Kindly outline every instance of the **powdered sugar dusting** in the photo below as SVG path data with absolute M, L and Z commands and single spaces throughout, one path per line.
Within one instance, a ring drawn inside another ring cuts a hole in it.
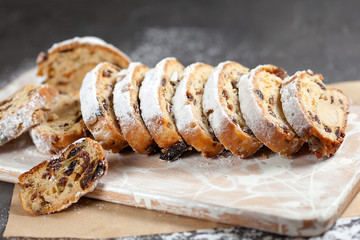
M 240 79 L 238 84 L 239 92 L 239 97 L 241 112 L 243 113 L 243 117 L 247 125 L 255 134 L 261 131 L 265 135 L 271 138 L 271 133 L 267 133 L 268 127 L 266 124 L 267 121 L 265 120 L 261 109 L 256 101 L 256 99 L 253 94 L 254 88 L 252 84 L 252 80 L 255 74 L 262 66 L 262 64 L 256 68 L 252 70 L 248 74 L 244 74 Z
M 152 129 L 153 125 L 151 123 L 154 119 L 163 117 L 163 113 L 160 106 L 159 93 L 159 89 L 161 86 L 161 82 L 163 78 L 164 74 L 165 68 L 166 63 L 171 60 L 174 60 L 175 58 L 168 57 L 162 60 L 152 69 L 147 72 L 141 86 L 139 94 L 141 114 L 143 118 L 144 122 L 151 133 L 156 130 Z
M 131 83 L 134 76 L 134 72 L 136 68 L 143 65 L 139 62 L 134 62 L 129 65 L 128 69 L 125 69 L 119 72 L 116 85 L 115 85 L 113 93 L 113 101 L 114 111 L 116 116 L 120 123 L 122 129 L 124 132 L 126 128 L 130 127 L 137 115 L 132 105 L 130 93 L 132 87 Z
M 172 100 L 173 108 L 173 112 L 175 119 L 176 125 L 180 133 L 181 132 L 185 132 L 189 131 L 194 130 L 190 125 L 195 122 L 199 121 L 194 114 L 192 110 L 192 105 L 188 103 L 188 99 L 186 95 L 188 82 L 189 82 L 189 78 L 192 72 L 196 69 L 198 65 L 203 63 L 194 63 L 185 68 L 184 72 L 182 76 L 182 79 L 177 87 L 176 91 Z
M 296 86 L 298 81 L 298 76 L 306 71 L 301 71 L 294 73 L 294 76 L 288 77 L 284 80 L 285 82 L 281 90 L 281 96 L 282 108 L 284 113 L 287 120 L 291 125 L 291 126 L 300 137 L 304 137 L 308 128 L 311 127 L 311 123 L 307 119 L 300 102 L 297 96 L 297 90 Z
M 98 101 L 97 100 L 97 96 L 96 83 L 100 73 L 99 72 L 102 67 L 106 64 L 109 64 L 107 63 L 101 63 L 96 66 L 96 67 L 86 74 L 82 83 L 82 85 L 80 89 L 80 99 L 82 116 L 86 124 L 94 124 L 97 120 L 97 119 L 96 115 L 100 105 Z
M 52 46 L 48 51 L 49 54 L 57 49 L 70 44 L 75 43 L 82 44 L 97 45 L 101 45 L 108 48 L 112 49 L 114 51 L 118 52 L 125 57 L 130 61 L 130 59 L 127 55 L 117 48 L 111 44 L 110 44 L 99 38 L 92 36 L 86 36 L 82 37 L 74 37 L 73 39 L 69 39 L 58 43 L 53 44 Z
M 0 130 L 1 128 L 0 137 L 0 144 L 5 143 L 18 136 L 25 131 L 34 126 L 40 123 L 45 119 L 45 115 L 40 115 L 38 114 L 34 115 L 37 111 L 41 111 L 45 112 L 47 110 L 51 107 L 51 102 L 56 99 L 56 95 L 53 100 L 46 97 L 40 94 L 40 90 L 48 88 L 47 85 L 36 85 L 27 91 L 35 90 L 35 91 L 27 102 L 23 102 L 17 106 L 14 112 L 10 112 L 4 115 L 0 121 Z M 24 93 L 20 93 L 15 95 L 12 101 L 23 101 L 26 99 L 19 99 L 19 97 L 23 97 Z
M 203 108 L 205 113 L 209 112 L 210 113 L 208 117 L 212 128 L 214 131 L 215 135 L 219 134 L 223 128 L 223 122 L 226 121 L 228 116 L 224 110 L 222 106 L 220 101 L 220 97 L 218 94 L 219 77 L 224 67 L 228 62 L 223 62 L 218 65 L 210 76 L 204 87 L 203 102 Z

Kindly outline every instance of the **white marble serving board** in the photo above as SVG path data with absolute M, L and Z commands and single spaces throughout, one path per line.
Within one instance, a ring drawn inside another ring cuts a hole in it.
M 106 154 L 109 162 L 109 172 L 101 181 L 96 190 L 86 196 L 98 199 L 139 207 L 254 228 L 294 236 L 311 236 L 318 235 L 331 227 L 359 189 L 360 171 L 360 107 L 353 106 L 350 113 L 345 141 L 335 155 L 328 159 L 317 159 L 304 149 L 292 159 L 282 158 L 264 149 L 255 156 L 245 160 L 232 156 L 223 157 L 215 159 L 205 159 L 199 154 L 194 152 L 188 153 L 176 162 L 168 162 L 159 160 L 158 155 L 146 156 L 140 156 L 130 151 L 120 154 Z M 20 138 L 0 147 L 0 180 L 12 182 L 16 182 L 19 175 L 49 157 L 37 151 L 27 133 Z M 26 73 L 15 81 L 30 82 L 39 81 L 34 78 L 34 70 Z M 4 91 L 0 89 L 0 95 L 2 99 Z M 16 89 L 11 86 L 7 89 Z M 268 155 L 268 159 L 263 156 Z

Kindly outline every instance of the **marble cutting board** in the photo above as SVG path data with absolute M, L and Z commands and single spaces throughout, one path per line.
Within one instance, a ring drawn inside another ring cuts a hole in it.
M 194 152 L 187 153 L 182 159 L 172 163 L 159 160 L 158 155 L 140 156 L 128 151 L 121 154 L 106 154 L 109 161 L 109 172 L 101 181 L 96 190 L 87 196 L 93 198 L 139 207 L 253 228 L 294 236 L 311 236 L 318 235 L 330 228 L 359 189 L 360 169 L 360 107 L 352 106 L 348 121 L 347 134 L 343 144 L 334 157 L 327 159 L 317 159 L 304 149 L 295 157 L 291 159 L 282 158 L 264 149 L 253 157 L 243 160 L 229 155 L 216 159 L 206 159 Z M 27 133 L 18 139 L 0 148 L 0 180 L 17 183 L 17 176 L 49 157 L 38 152 Z M 34 69 L 23 74 L 8 86 L 0 91 L 1 99 L 10 94 L 19 86 L 40 81 L 34 77 Z

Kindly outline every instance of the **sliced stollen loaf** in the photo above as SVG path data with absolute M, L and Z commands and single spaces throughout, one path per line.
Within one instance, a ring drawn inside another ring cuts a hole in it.
M 108 164 L 104 156 L 101 146 L 95 141 L 88 138 L 82 138 L 73 143 L 63 150 L 57 155 L 53 156 L 49 161 L 45 161 L 37 165 L 27 172 L 23 173 L 19 178 L 19 184 L 21 188 L 20 199 L 24 210 L 30 214 L 39 215 L 59 211 L 68 207 L 73 203 L 77 202 L 83 195 L 94 190 L 100 178 L 107 172 Z
M 63 149 L 76 140 L 86 136 L 86 128 L 81 114 L 79 94 L 78 92 L 74 92 L 67 95 L 61 94 L 58 101 L 50 110 L 46 121 L 38 125 L 30 130 L 30 134 L 35 145 L 39 151 L 46 153 L 54 154 Z
M 263 144 L 255 138 L 250 129 L 246 125 L 241 113 L 239 102 L 237 84 L 241 76 L 247 73 L 248 69 L 236 62 L 227 61 L 219 64 L 212 73 L 205 85 L 203 100 L 203 107 L 205 115 L 208 117 L 210 124 L 218 140 L 229 150 L 234 154 L 243 158 L 245 158 L 255 153 Z
M 0 102 L 0 146 L 19 136 L 30 128 L 39 124 L 45 121 L 47 113 L 57 99 L 58 95 L 58 91 L 53 87 L 46 85 L 28 85 L 8 98 Z
M 117 75 L 120 70 L 118 67 L 109 63 L 99 63 L 94 69 L 87 73 L 83 81 L 80 91 L 80 96 L 81 110 L 84 121 L 87 128 L 92 134 L 97 142 L 98 141 L 105 150 L 110 150 L 115 153 L 117 153 L 128 145 L 122 133 L 115 116 L 113 108 L 113 89 L 115 85 Z
M 323 83 L 323 76 L 320 74 L 315 74 L 309 70 L 307 71 L 299 71 L 292 76 L 287 78 L 281 90 L 281 99 L 284 113 L 288 121 L 299 136 L 308 142 L 310 150 L 319 158 L 323 156 L 331 157 L 340 146 L 344 139 L 348 110 L 350 102 L 346 96 L 339 90 L 327 87 Z
M 141 114 L 145 124 L 150 133 L 160 148 L 163 148 L 162 153 L 160 156 L 161 159 L 171 161 L 177 158 L 185 151 L 189 148 L 177 131 L 172 113 L 172 109 L 171 100 L 174 94 L 184 67 L 176 58 L 165 58 L 158 63 L 154 68 L 147 72 L 144 79 L 139 93 Z
M 113 102 L 115 114 L 119 122 L 122 131 L 125 138 L 134 151 L 140 154 L 148 154 L 154 151 L 157 145 L 145 125 L 141 116 L 139 98 L 139 91 L 146 72 L 150 70 L 148 67 L 138 62 L 134 62 L 130 64 L 128 69 L 125 69 L 120 72 L 117 77 L 117 82 L 114 88 L 113 95 L 114 97 Z
M 107 43 L 101 39 L 94 37 L 77 37 L 55 44 L 49 49 L 47 53 L 40 53 L 37 59 L 38 71 L 38 75 L 46 77 L 45 83 L 54 86 L 62 93 L 69 93 L 80 89 L 85 74 L 95 67 L 99 62 L 109 62 L 121 68 L 127 68 L 131 60 L 121 51 L 112 45 Z
M 280 91 L 283 81 L 287 74 L 284 70 L 273 65 L 261 65 L 250 71 L 250 73 L 242 76 L 238 85 L 239 87 L 239 96 L 241 109 L 246 123 L 258 139 L 274 152 L 279 152 L 281 156 L 289 157 L 290 156 L 297 152 L 304 142 L 299 138 L 285 118 L 280 99 Z
M 185 69 L 172 101 L 175 120 L 178 131 L 186 142 L 190 145 L 194 147 L 197 151 L 201 152 L 204 157 L 212 158 L 221 152 L 224 148 L 222 144 L 215 137 L 207 119 L 202 110 L 202 101 L 204 90 L 204 86 L 208 78 L 214 69 L 212 66 L 202 63 L 195 63 L 185 68 Z

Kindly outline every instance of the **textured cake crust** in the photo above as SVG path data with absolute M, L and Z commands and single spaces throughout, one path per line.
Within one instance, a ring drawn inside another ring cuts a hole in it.
M 145 124 L 150 133 L 159 147 L 163 148 L 163 154 L 159 158 L 166 160 L 174 160 L 181 155 L 182 152 L 188 149 L 188 147 L 177 131 L 171 111 L 171 100 L 180 77 L 184 69 L 183 65 L 176 58 L 165 58 L 156 65 L 156 67 L 147 72 L 144 79 L 139 93 L 141 114 Z
M 117 75 L 121 69 L 109 63 L 100 63 L 85 76 L 80 92 L 81 111 L 85 124 L 88 129 L 105 150 L 110 150 L 115 153 L 117 153 L 128 145 L 122 133 L 113 110 L 113 89 L 115 85 Z
M 138 62 L 130 64 L 128 69 L 124 69 L 118 74 L 117 81 L 113 92 L 114 98 L 113 102 L 115 114 L 119 122 L 121 129 L 126 140 L 135 152 L 141 154 L 148 154 L 154 151 L 157 145 L 147 129 L 141 116 L 139 102 L 139 91 L 146 72 L 150 70 L 148 67 Z
M 109 62 L 121 68 L 127 68 L 130 62 L 129 57 L 112 45 L 96 37 L 77 37 L 53 45 L 48 51 L 48 53 L 40 53 L 37 59 L 38 69 L 38 75 L 47 77 L 45 83 L 54 86 L 62 93 L 68 93 L 79 90 L 83 79 L 86 73 L 95 67 L 99 62 Z
M 239 105 L 237 83 L 242 75 L 248 73 L 248 69 L 244 67 L 239 63 L 227 61 L 219 64 L 209 78 L 205 86 L 204 92 L 203 103 L 205 115 L 208 116 L 211 126 L 216 136 L 223 145 L 234 154 L 243 158 L 245 158 L 255 153 L 262 145 L 262 143 L 256 139 L 246 125 L 241 113 Z
M 59 211 L 68 207 L 73 203 L 77 202 L 83 195 L 94 190 L 100 178 L 107 172 L 108 164 L 103 154 L 101 146 L 95 141 L 88 138 L 82 138 L 73 143 L 63 150 L 57 155 L 52 157 L 49 161 L 44 161 L 27 172 L 23 173 L 19 178 L 19 184 L 21 188 L 20 199 L 24 210 L 30 214 L 39 215 Z
M 325 156 L 329 157 L 333 155 L 340 146 L 344 138 L 348 111 L 350 103 L 349 99 L 339 90 L 327 87 L 322 82 L 324 77 L 319 74 L 315 74 L 311 71 L 299 71 L 292 76 L 287 78 L 281 91 L 281 99 L 285 116 L 292 127 L 300 137 L 309 143 L 310 151 L 314 153 L 318 158 Z M 309 90 L 314 100 L 310 103 L 306 97 L 300 92 Z M 323 120 L 330 117 L 331 124 L 335 118 L 335 125 L 324 125 L 329 121 Z M 307 88 L 306 80 L 313 82 L 313 86 Z M 332 109 L 324 110 L 324 114 L 319 113 L 319 110 L 324 109 L 324 107 L 328 107 Z M 320 102 L 323 102 L 319 109 Z
M 194 147 L 197 151 L 201 152 L 204 157 L 211 158 L 215 157 L 218 154 L 224 149 L 223 145 L 216 139 L 206 117 L 205 116 L 202 109 L 202 98 L 204 90 L 204 86 L 209 76 L 214 69 L 212 66 L 202 63 L 195 63 L 185 68 L 184 72 L 179 85 L 172 100 L 173 104 L 173 111 L 177 128 L 181 135 L 188 144 Z
M 8 98 L 0 102 L 0 146 L 17 137 L 32 127 L 37 125 L 44 121 L 47 113 L 58 96 L 58 91 L 52 87 L 47 85 L 29 85 L 27 86 Z
M 261 65 L 250 71 L 250 73 L 242 76 L 239 85 L 239 96 L 241 109 L 246 123 L 258 139 L 274 152 L 278 152 L 283 156 L 288 157 L 296 153 L 302 145 L 303 142 L 292 129 L 290 125 L 286 120 L 283 114 L 279 93 L 282 85 L 283 79 L 287 76 L 286 72 L 282 69 L 272 65 Z M 273 89 L 271 93 L 269 89 Z
M 79 92 L 75 92 L 67 95 L 60 95 L 59 99 L 49 112 L 46 121 L 31 129 L 30 134 L 35 145 L 39 151 L 46 153 L 54 154 L 63 149 L 76 140 L 86 136 L 86 127 L 81 114 Z

